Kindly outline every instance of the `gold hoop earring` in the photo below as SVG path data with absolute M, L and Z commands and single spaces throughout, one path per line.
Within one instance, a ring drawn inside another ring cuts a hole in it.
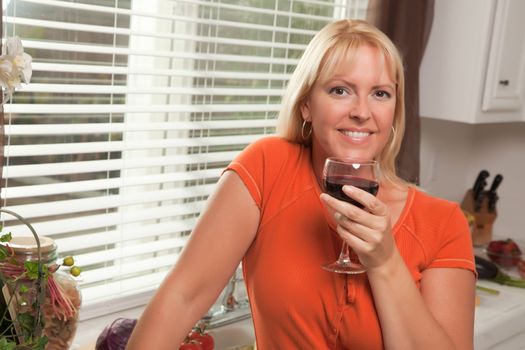
M 310 123 L 310 127 L 306 135 L 305 134 L 306 125 L 308 124 L 306 120 L 303 120 L 303 122 L 301 130 L 301 134 L 302 138 L 304 141 L 308 141 L 312 133 L 313 128 Z

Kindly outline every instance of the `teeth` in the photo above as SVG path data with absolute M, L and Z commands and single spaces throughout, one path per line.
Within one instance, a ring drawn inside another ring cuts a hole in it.
M 370 135 L 370 133 L 366 132 L 347 131 L 346 131 L 342 131 L 344 135 L 355 138 L 362 138 Z

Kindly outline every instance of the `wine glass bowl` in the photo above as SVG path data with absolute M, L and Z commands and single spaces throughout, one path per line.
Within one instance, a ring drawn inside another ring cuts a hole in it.
M 360 208 L 365 208 L 362 204 L 345 194 L 342 189 L 344 185 L 350 185 L 359 188 L 368 192 L 375 196 L 379 189 L 378 176 L 379 178 L 379 165 L 377 161 L 351 158 L 330 157 L 326 159 L 323 170 L 323 179 L 324 191 L 335 198 L 352 204 Z M 341 252 L 337 261 L 326 264 L 322 266 L 325 270 L 333 272 L 351 274 L 363 273 L 367 270 L 357 261 L 352 261 L 347 244 L 343 241 Z

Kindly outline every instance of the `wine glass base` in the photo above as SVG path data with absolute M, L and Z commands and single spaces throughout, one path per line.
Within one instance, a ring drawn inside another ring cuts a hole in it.
M 330 263 L 323 265 L 322 266 L 323 269 L 331 272 L 347 274 L 360 274 L 366 272 L 366 270 L 364 266 L 363 265 L 351 262 L 347 262 L 343 263 L 336 261 L 337 262 Z

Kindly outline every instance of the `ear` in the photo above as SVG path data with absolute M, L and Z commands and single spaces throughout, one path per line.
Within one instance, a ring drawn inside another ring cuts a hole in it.
M 309 101 L 307 100 L 302 103 L 301 104 L 300 108 L 302 117 L 302 119 L 308 122 L 311 122 L 311 114 L 310 112 Z

